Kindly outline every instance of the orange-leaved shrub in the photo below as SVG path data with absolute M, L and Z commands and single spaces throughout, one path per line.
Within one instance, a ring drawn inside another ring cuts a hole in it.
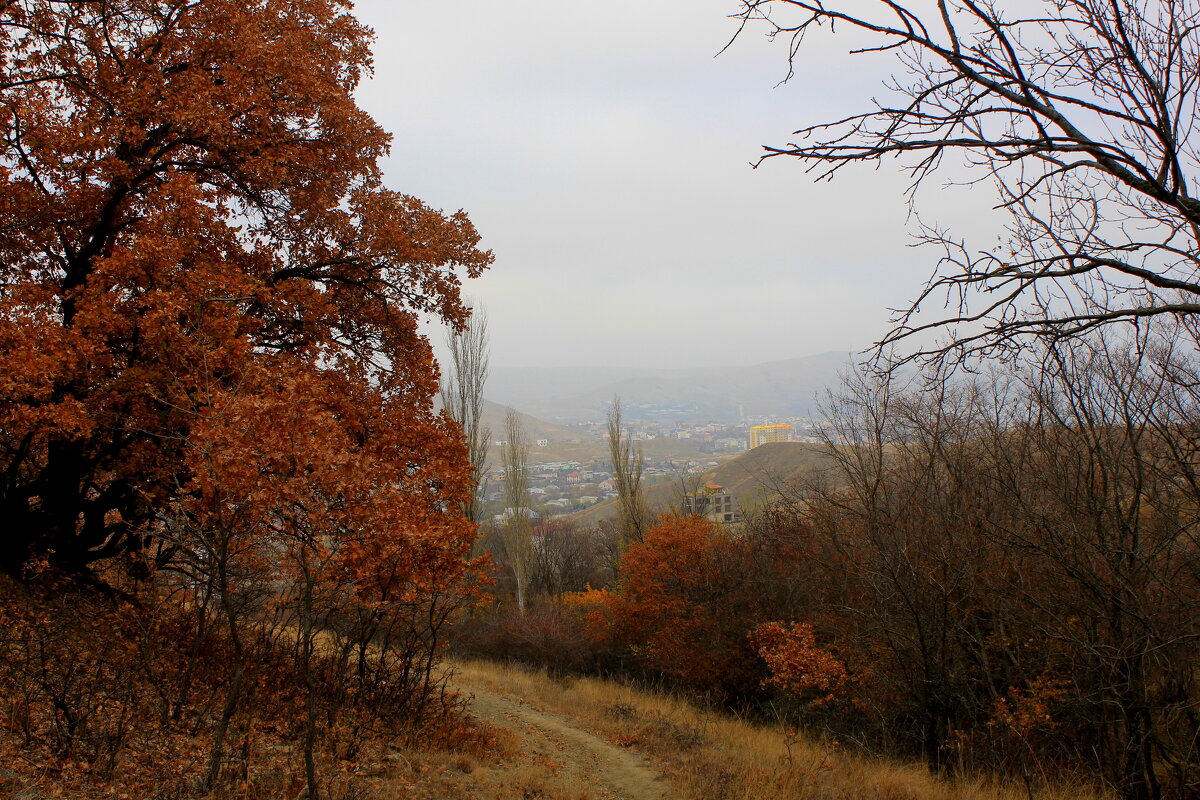
M 765 682 L 790 696 L 816 704 L 828 703 L 844 693 L 850 676 L 845 664 L 828 649 L 818 645 L 813 624 L 801 622 L 786 623 L 768 622 L 757 627 L 749 636 L 753 646 L 772 674 Z
M 715 694 L 727 701 L 741 701 L 760 695 L 765 671 L 747 636 L 759 624 L 780 617 L 777 596 L 769 589 L 774 568 L 753 541 L 725 534 L 704 518 L 694 517 L 667 517 L 647 531 L 644 541 L 630 546 L 621 560 L 619 583 L 604 600 L 608 635 L 616 645 L 627 648 L 640 666 L 676 679 L 686 687 Z

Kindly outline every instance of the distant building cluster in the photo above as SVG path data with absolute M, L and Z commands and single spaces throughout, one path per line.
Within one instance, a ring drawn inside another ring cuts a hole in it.
M 751 426 L 749 430 L 749 448 L 753 449 L 763 444 L 778 442 L 792 442 L 794 430 L 792 425 L 784 423 Z
M 788 417 L 784 420 L 760 417 L 762 424 L 755 425 L 747 420 L 722 422 L 716 421 L 704 422 L 684 421 L 666 422 L 659 418 L 641 419 L 634 417 L 627 421 L 634 440 L 645 442 L 660 439 L 672 439 L 687 443 L 701 452 L 726 454 L 743 452 L 759 444 L 777 441 L 818 442 L 817 430 L 822 424 L 807 417 Z M 607 435 L 606 422 L 591 422 L 579 426 L 602 440 Z
M 601 469 L 586 466 L 577 461 L 560 461 L 531 464 L 526 468 L 529 500 L 533 510 L 528 512 L 543 515 L 568 513 L 588 507 L 617 495 L 617 485 L 609 468 Z M 503 487 L 507 477 L 503 469 L 494 469 L 486 477 L 485 503 L 499 510 L 492 519 L 497 522 L 503 522 L 518 513 L 527 513 L 525 509 L 520 511 L 500 506 L 506 498 Z M 662 471 L 648 468 L 645 474 L 648 479 Z
M 678 447 L 647 445 L 643 475 L 644 485 L 699 476 L 720 463 L 700 454 L 733 455 L 769 442 L 816 442 L 822 424 L 807 417 L 758 417 L 733 421 L 667 421 L 657 415 L 653 418 L 630 418 L 627 422 L 630 436 L 640 444 L 664 439 L 684 443 L 696 453 L 680 455 Z M 528 465 L 528 509 L 540 517 L 574 513 L 617 496 L 617 488 L 604 440 L 607 435 L 607 421 L 567 423 L 553 438 L 542 433 L 532 438 L 531 447 L 550 449 L 560 445 L 588 443 L 596 449 L 583 448 L 584 460 L 539 461 Z M 740 522 L 742 515 L 732 494 L 707 487 L 686 501 L 683 513 L 701 515 L 716 523 Z M 528 511 L 505 508 L 504 471 L 493 468 L 485 478 L 483 496 L 486 513 L 499 523 Z M 493 443 L 500 448 L 508 443 L 497 438 Z M 568 448 L 562 454 L 579 452 Z

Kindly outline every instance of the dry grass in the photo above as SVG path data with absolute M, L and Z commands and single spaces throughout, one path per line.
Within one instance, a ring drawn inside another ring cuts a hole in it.
M 417 741 L 393 744 L 382 757 L 364 760 L 355 770 L 358 780 L 351 792 L 329 791 L 325 796 L 338 800 L 382 800 L 394 798 L 409 800 L 561 800 L 591 800 L 557 781 L 554 766 L 531 760 L 522 752 L 518 738 L 502 728 L 488 731 L 492 740 L 486 753 L 474 747 L 460 749 L 449 742 Z
M 332 800 L 391 800 L 398 797 L 407 800 L 611 800 L 611 797 L 564 774 L 562 763 L 531 749 L 520 733 L 468 718 L 463 737 L 439 735 L 435 737 L 415 737 L 407 743 L 394 743 L 382 759 L 374 759 L 358 771 L 365 780 L 359 782 L 353 792 L 325 795 Z
M 462 662 L 452 665 L 459 672 L 455 682 L 466 690 L 475 687 L 519 698 L 544 711 L 571 718 L 584 728 L 622 746 L 632 746 L 651 757 L 681 798 L 768 800 L 791 797 L 800 800 L 1030 800 L 1106 800 L 1112 795 L 1084 787 L 1066 786 L 1038 790 L 1018 782 L 939 780 L 920 765 L 904 764 L 848 753 L 836 747 L 807 740 L 779 727 L 758 725 L 702 709 L 667 694 L 642 691 L 603 680 L 585 678 L 556 680 L 540 672 L 485 662 Z
M 578 786 L 573 786 L 560 778 L 555 764 L 530 761 L 514 747 L 487 758 L 444 751 L 419 749 L 393 752 L 390 763 L 380 768 L 370 794 L 359 795 L 374 798 L 404 798 L 408 800 L 540 800 L 593 800 L 593 796 Z

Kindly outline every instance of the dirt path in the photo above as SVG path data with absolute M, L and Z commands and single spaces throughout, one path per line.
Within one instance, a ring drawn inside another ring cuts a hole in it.
M 548 760 L 560 766 L 563 778 L 597 798 L 608 800 L 663 800 L 670 797 L 668 787 L 650 768 L 645 760 L 631 751 L 618 747 L 574 726 L 564 718 L 537 710 L 522 701 L 500 695 L 479 687 L 461 686 L 472 696 L 471 707 L 473 712 L 488 723 L 508 729 L 521 738 L 524 754 L 533 758 Z

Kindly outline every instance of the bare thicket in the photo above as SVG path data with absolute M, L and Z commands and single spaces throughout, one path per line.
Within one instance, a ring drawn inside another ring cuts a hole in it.
M 877 724 L 878 741 L 918 747 L 936 768 L 1000 767 L 1034 783 L 1059 770 L 1087 763 L 1127 800 L 1193 796 L 1200 785 L 1200 702 L 1195 677 L 1200 667 L 1200 571 L 1196 328 L 1200 302 L 1200 203 L 1197 199 L 1200 3 L 1049 0 L 1018 4 L 946 0 L 925 4 L 742 0 L 742 21 L 787 42 L 793 65 L 809 36 L 847 36 L 854 53 L 889 66 L 885 92 L 871 107 L 842 119 L 807 120 L 788 145 L 767 147 L 766 157 L 799 157 L 823 180 L 849 165 L 895 159 L 911 176 L 910 200 L 919 212 L 919 191 L 932 181 L 992 187 L 1006 231 L 998 242 L 972 243 L 943 228 L 921 223 L 917 239 L 941 254 L 933 275 L 879 343 L 877 353 L 938 361 L 1003 355 L 1014 368 L 967 384 L 937 384 L 921 393 L 901 389 L 894 376 L 854 378 L 833 404 L 828 445 L 837 465 L 834 478 L 794 499 L 772 525 L 803 544 L 810 562 L 841 565 L 819 581 L 823 591 L 799 614 L 824 619 L 849 661 L 869 665 L 858 709 Z
M 1200 90 L 1200 4 L 1196 0 L 1154 1 L 1043 0 L 1022 4 L 949 0 L 919 6 L 882 0 L 859 3 L 800 0 L 744 0 L 740 15 L 750 29 L 765 21 L 770 35 L 788 40 L 792 58 L 801 53 L 804 38 L 830 32 L 849 36 L 856 53 L 889 54 L 892 74 L 883 78 L 887 88 L 871 109 L 844 119 L 807 121 L 788 145 L 766 147 L 769 156 L 793 156 L 806 161 L 819 178 L 828 178 L 847 165 L 896 158 L 910 172 L 914 188 L 936 175 L 954 182 L 990 182 L 1006 218 L 1007 236 L 997 245 L 964 242 L 950 231 L 923 225 L 917 238 L 942 252 L 938 269 L 880 344 L 880 353 L 934 328 L 950 333 L 950 345 L 929 345 L 923 335 L 911 341 L 926 354 L 965 356 L 1012 352 L 1032 335 L 1060 339 L 1115 322 L 1200 312 L 1200 201 L 1194 197 L 1198 161 L 1197 102 Z M 918 309 L 940 303 L 947 312 L 932 319 L 917 316 Z
M 1179 325 L 1132 338 L 1106 337 L 1055 343 L 1009 374 L 924 392 L 904 391 L 889 378 L 855 377 L 832 405 L 828 437 L 839 480 L 811 491 L 795 508 L 809 536 L 810 557 L 833 565 L 807 615 L 832 620 L 844 655 L 870 666 L 857 707 L 879 726 L 875 737 L 915 746 L 938 769 L 1001 768 L 1036 783 L 1071 765 L 1090 764 L 1129 800 L 1189 795 L 1200 780 L 1196 735 L 1200 701 L 1194 677 L 1200 666 L 1200 481 L 1194 456 L 1199 446 L 1195 340 Z
M 533 551 L 532 587 L 534 591 L 544 597 L 559 601 L 565 593 L 585 591 L 590 586 L 599 587 L 611 581 L 606 541 L 602 532 L 595 528 L 582 528 L 562 518 L 550 518 L 539 524 L 534 532 L 537 544 Z

